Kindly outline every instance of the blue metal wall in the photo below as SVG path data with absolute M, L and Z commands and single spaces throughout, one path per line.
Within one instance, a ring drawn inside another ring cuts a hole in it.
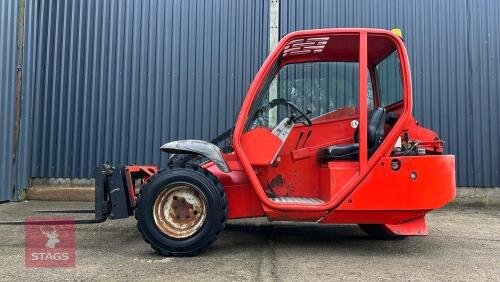
M 250 1 L 190 1 L 176 0 L 122 1 L 82 0 L 78 1 L 44 0 L 29 0 L 26 13 L 34 17 L 26 32 L 26 62 L 25 79 L 30 84 L 25 87 L 26 100 L 33 111 L 33 120 L 27 120 L 25 128 L 32 122 L 32 143 L 22 146 L 29 153 L 24 154 L 23 163 L 31 165 L 30 177 L 93 177 L 93 166 L 104 161 L 115 163 L 164 163 L 166 155 L 158 151 L 161 144 L 169 140 L 189 138 L 209 139 L 231 127 L 251 80 L 268 53 L 268 0 Z
M 338 0 L 334 1 L 322 0 L 309 1 L 295 0 L 281 0 L 280 34 L 302 29 L 333 27 L 372 27 L 388 29 L 399 28 L 403 30 L 412 69 L 414 101 L 414 113 L 424 126 L 435 129 L 446 142 L 447 151 L 457 156 L 457 180 L 459 186 L 500 186 L 500 152 L 499 148 L 500 136 L 500 0 L 430 0 L 408 1 L 384 0 L 371 1 L 355 0 Z
M 247 1 L 216 0 L 204 1 L 160 0 L 26 0 L 25 40 L 20 150 L 19 155 L 18 187 L 27 187 L 30 177 L 92 177 L 92 166 L 106 160 L 115 163 L 164 163 L 164 155 L 157 150 L 162 143 L 172 139 L 189 138 L 209 139 L 231 126 L 250 82 L 268 52 L 269 0 Z M 500 186 L 499 166 L 500 162 L 499 142 L 500 44 L 499 26 L 500 2 L 493 0 L 439 0 L 405 1 L 317 0 L 313 1 L 281 0 L 280 34 L 300 29 L 327 27 L 357 27 L 402 28 L 409 52 L 413 74 L 415 116 L 426 126 L 435 129 L 447 142 L 448 151 L 457 155 L 457 177 L 459 186 Z M 2 0 L 1 21 L 1 34 L 15 12 L 11 6 L 15 1 Z M 15 58 L 4 54 L 14 51 L 15 35 L 10 41 L 1 40 L 0 48 L 7 48 L 9 52 L 3 52 L 0 81 L 5 80 L 5 58 Z M 2 101 L 2 127 L 10 127 L 10 108 Z M 11 141 L 5 133 L 0 142 Z M 11 96 L 0 95 L 12 104 Z M 10 156 L 11 152 L 2 150 L 0 154 Z M 3 164 L 0 173 L 9 173 Z
M 16 51 L 17 4 L 17 0 L 0 0 L 0 201 L 10 200 L 12 195 L 13 143 L 13 133 L 14 117 L 15 101 Z
M 466 143 L 460 146 L 457 154 L 463 154 L 467 157 L 462 160 L 459 166 L 464 176 L 459 176 L 459 183 L 464 183 L 468 185 L 489 186 L 500 187 L 500 52 L 500 1 L 491 0 L 480 3 L 476 1 L 467 1 L 468 10 L 467 45 L 467 100 L 462 102 L 465 106 L 465 112 L 458 112 L 457 127 L 461 128 L 466 138 Z M 464 90 L 456 89 L 455 91 L 461 92 Z

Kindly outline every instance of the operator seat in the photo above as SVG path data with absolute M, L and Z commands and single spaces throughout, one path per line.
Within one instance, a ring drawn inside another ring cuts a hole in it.
M 367 134 L 368 152 L 368 157 L 370 157 L 376 150 L 382 142 L 384 135 L 384 128 L 386 117 L 386 113 L 385 109 L 379 107 L 379 108 L 372 110 L 368 113 L 368 130 Z M 354 133 L 353 139 L 354 143 L 350 144 L 333 146 L 321 149 L 318 152 L 318 162 L 326 162 L 332 160 L 357 160 L 359 157 L 359 126 Z

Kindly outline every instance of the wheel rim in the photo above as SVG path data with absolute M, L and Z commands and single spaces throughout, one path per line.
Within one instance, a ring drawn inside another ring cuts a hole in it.
M 206 218 L 208 205 L 205 195 L 196 187 L 187 183 L 174 183 L 163 189 L 156 199 L 153 208 L 153 212 L 155 223 L 158 229 L 165 234 L 176 239 L 180 239 L 188 237 L 196 233 L 202 226 Z

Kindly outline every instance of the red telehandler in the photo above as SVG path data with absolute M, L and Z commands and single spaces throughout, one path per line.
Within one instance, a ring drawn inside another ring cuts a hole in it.
M 95 219 L 75 223 L 95 223 L 110 219 L 126 218 L 135 214 L 138 229 L 147 243 L 160 254 L 180 256 L 197 254 L 215 241 L 228 219 L 262 217 L 275 221 L 316 222 L 320 224 L 357 224 L 370 235 L 382 239 L 388 239 L 427 234 L 425 215 L 431 210 L 443 207 L 455 197 L 455 156 L 443 154 L 443 143 L 435 132 L 421 126 L 412 115 L 412 93 L 409 61 L 403 40 L 397 33 L 379 29 L 352 28 L 307 30 L 290 33 L 281 40 L 265 61 L 251 84 L 233 128 L 210 142 L 198 140 L 184 140 L 165 143 L 160 150 L 172 154 L 166 167 L 158 171 L 155 166 L 131 166 L 115 167 L 106 163 L 96 168 L 96 200 Z

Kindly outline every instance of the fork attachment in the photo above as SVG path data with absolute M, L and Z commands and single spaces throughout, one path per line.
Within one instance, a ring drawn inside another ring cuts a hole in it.
M 100 164 L 95 169 L 95 210 L 43 210 L 35 211 L 35 213 L 73 214 L 94 213 L 95 219 L 81 219 L 71 220 L 63 218 L 59 220 L 21 221 L 0 221 L 0 225 L 55 225 L 78 224 L 91 224 L 104 222 L 107 218 L 112 219 L 120 219 L 127 218 L 132 215 L 136 205 L 137 195 L 145 182 L 158 171 L 157 166 L 140 166 L 138 165 L 124 166 L 116 168 L 108 164 Z
M 96 189 L 95 192 L 95 216 L 96 220 L 100 220 L 108 218 L 113 219 L 121 219 L 131 216 L 136 205 L 137 195 L 142 186 L 148 178 L 155 174 L 158 170 L 156 166 L 137 166 L 139 165 L 124 166 L 120 168 L 115 168 L 108 164 L 101 164 L 96 167 L 95 174 Z

